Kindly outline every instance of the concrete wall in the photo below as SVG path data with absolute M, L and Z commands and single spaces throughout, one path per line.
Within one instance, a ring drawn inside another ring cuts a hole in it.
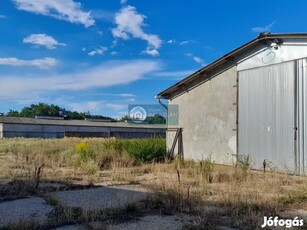
M 216 163 L 225 164 L 235 164 L 236 158 L 236 113 L 237 109 L 236 105 L 237 95 L 237 74 L 236 67 L 231 67 L 210 80 L 205 82 L 189 91 L 176 97 L 169 101 L 169 104 L 178 104 L 179 108 L 179 125 L 171 127 L 183 127 L 183 150 L 184 159 L 192 159 L 199 160 L 206 159 L 210 154 L 212 158 Z M 175 133 L 167 131 L 167 141 L 168 149 L 171 148 Z
M 44 125 L 36 125 L 14 124 L 3 124 L 3 137 L 15 137 L 38 138 L 64 138 L 65 132 L 69 132 L 69 134 L 75 134 L 67 136 L 77 136 L 78 132 L 83 137 L 87 136 L 91 137 L 96 136 L 110 137 L 135 138 L 146 138 L 156 136 L 165 137 L 165 129 L 142 128 L 138 128 L 116 127 L 96 127 L 74 126 L 66 126 Z M 0 134 L 2 133 L 0 128 Z M 88 133 L 90 135 L 85 135 Z
M 4 124 L 0 123 L 0 138 L 3 138 L 3 125 Z

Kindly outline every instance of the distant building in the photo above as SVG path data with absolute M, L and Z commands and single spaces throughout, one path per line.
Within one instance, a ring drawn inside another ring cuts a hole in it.
M 167 138 L 168 150 L 173 153 L 178 153 L 182 158 L 201 160 L 210 156 L 217 163 L 229 165 L 235 165 L 240 156 L 250 155 L 253 168 L 260 169 L 267 167 L 298 174 L 307 174 L 307 33 L 283 34 L 269 34 L 263 33 L 256 38 L 234 50 L 175 84 L 157 95 L 157 99 L 167 99 L 170 105 L 175 104 L 179 107 L 179 124 L 168 127 Z
M 166 137 L 166 127 L 162 125 L 158 125 L 136 124 L 124 122 L 108 122 L 92 119 L 88 120 L 71 120 L 57 119 L 45 117 L 32 118 L 6 117 L 0 117 L 0 138 L 24 137 L 27 138 L 52 138 L 75 137 L 107 137 L 132 138 Z

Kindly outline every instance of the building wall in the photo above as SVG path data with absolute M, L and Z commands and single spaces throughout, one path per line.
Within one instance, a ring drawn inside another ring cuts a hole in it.
M 65 136 L 65 132 L 69 134 L 66 136 L 93 137 L 110 137 L 133 138 L 146 138 L 156 136 L 165 137 L 165 129 L 142 128 L 112 127 L 102 127 L 68 126 L 42 125 L 34 125 L 12 124 L 3 124 L 3 136 L 8 138 L 13 137 L 40 138 L 62 138 Z
M 184 159 L 188 159 L 201 160 L 206 159 L 209 155 L 217 163 L 232 165 L 236 163 L 236 113 L 237 87 L 236 89 L 237 74 L 236 67 L 231 67 L 210 80 L 175 98 L 169 101 L 169 104 L 178 104 L 179 114 L 179 125 L 171 127 L 183 127 L 183 151 Z M 168 149 L 170 150 L 176 132 L 167 131 L 167 141 Z
M 0 138 L 3 138 L 3 125 L 4 124 L 0 123 Z

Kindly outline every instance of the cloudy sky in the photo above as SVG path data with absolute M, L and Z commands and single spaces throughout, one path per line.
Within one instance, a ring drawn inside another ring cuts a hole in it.
M 305 0 L 292 1 L 288 0 L 270 1 L 265 0 L 250 1 L 236 0 L 232 1 L 168 0 L 39 0 L 1 0 L 0 5 L 0 112 L 6 112 L 10 109 L 18 110 L 33 103 L 41 102 L 59 105 L 70 110 L 89 111 L 93 114 L 98 114 L 116 117 L 120 117 L 127 113 L 128 104 L 156 104 L 154 96 L 161 91 L 226 53 L 256 37 L 262 31 L 275 33 L 294 32 L 307 32 L 306 19 L 307 4 Z

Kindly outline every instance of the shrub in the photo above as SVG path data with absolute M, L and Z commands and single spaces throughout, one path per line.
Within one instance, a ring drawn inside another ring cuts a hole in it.
M 112 151 L 118 156 L 122 156 L 125 152 L 136 161 L 141 162 L 147 163 L 145 162 L 159 161 L 165 158 L 166 152 L 166 143 L 165 139 L 161 138 L 149 138 L 147 139 L 112 139 L 106 142 L 105 141 L 105 146 L 108 151 Z
M 251 158 L 249 154 L 244 155 L 243 153 L 242 155 L 238 155 L 237 161 L 237 165 L 245 172 L 246 172 L 250 169 L 251 165 Z
M 211 183 L 213 178 L 212 174 L 213 172 L 214 166 L 214 162 L 211 157 L 211 155 L 209 156 L 205 159 L 206 160 L 200 161 L 200 171 L 201 175 L 202 175 L 206 178 L 207 182 Z
M 130 140 L 128 143 L 127 147 L 127 151 L 132 157 L 138 161 L 143 162 L 160 161 L 165 158 L 166 152 L 166 144 L 165 139 L 157 138 L 150 138 L 148 139 L 140 139 Z
M 87 142 L 80 142 L 82 143 L 78 143 L 75 148 L 76 152 L 80 155 L 81 159 L 86 160 L 92 158 L 93 158 L 94 155 L 92 151 L 90 150 L 89 145 Z

